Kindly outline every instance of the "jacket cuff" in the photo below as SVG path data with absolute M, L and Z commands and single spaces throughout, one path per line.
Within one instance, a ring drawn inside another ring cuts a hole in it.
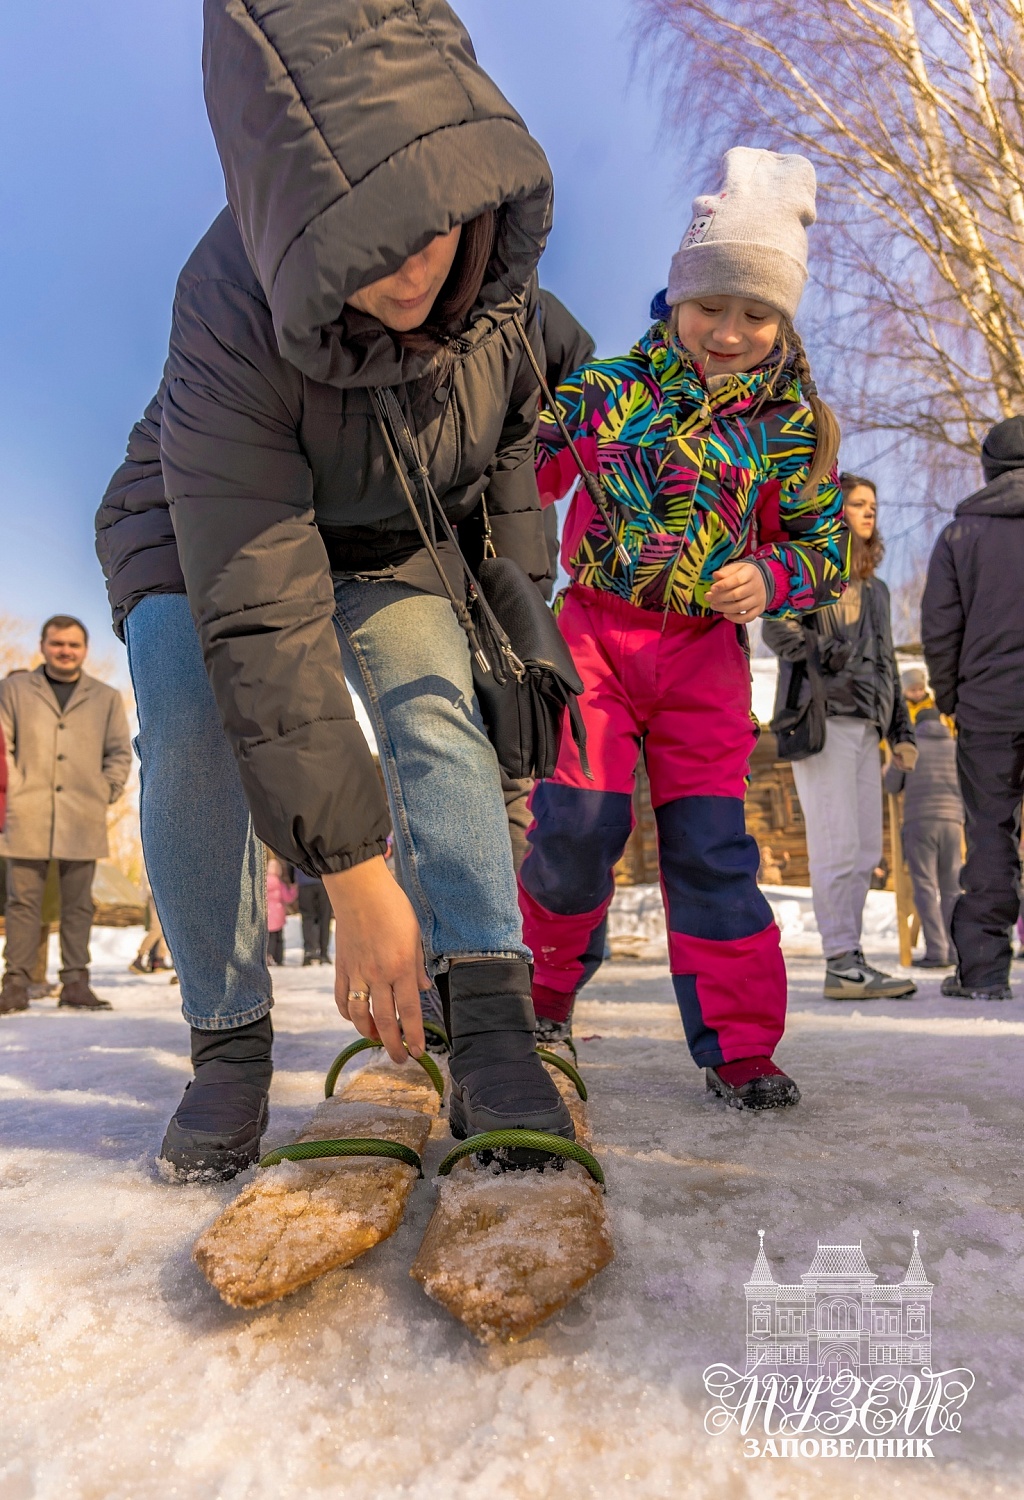
M 773 610 L 778 608 L 784 603 L 789 591 L 789 573 L 780 562 L 769 558 L 756 557 L 751 560 L 762 574 L 765 582 L 767 596 L 765 610 Z
M 317 857 L 314 861 L 308 857 L 297 862 L 304 873 L 320 877 L 345 871 L 379 855 L 384 856 L 387 852 L 387 838 L 370 840 L 353 850 L 348 850 L 335 855 Z

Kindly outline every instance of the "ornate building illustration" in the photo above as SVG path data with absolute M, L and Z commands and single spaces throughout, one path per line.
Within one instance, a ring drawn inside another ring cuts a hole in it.
M 745 1284 L 747 1311 L 747 1372 L 834 1376 L 846 1370 L 867 1378 L 905 1366 L 908 1370 L 931 1364 L 931 1302 L 933 1286 L 926 1277 L 918 1249 L 918 1231 L 914 1230 L 914 1246 L 903 1281 L 891 1285 L 879 1284 L 866 1259 L 861 1245 L 819 1245 L 809 1268 L 795 1285 L 776 1282 L 764 1251 L 764 1230 L 759 1231 L 759 1250 L 750 1279 Z

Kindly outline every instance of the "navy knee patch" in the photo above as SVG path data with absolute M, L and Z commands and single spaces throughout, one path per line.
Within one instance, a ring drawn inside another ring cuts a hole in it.
M 667 897 L 670 930 L 692 937 L 724 941 L 740 939 L 764 930 L 772 920 L 771 908 L 755 883 L 760 859 L 757 842 L 746 832 L 743 803 L 736 797 L 693 796 L 674 800 L 656 809 L 660 866 Z
M 621 856 L 632 828 L 632 802 L 630 794 L 578 789 L 547 781 L 536 785 L 531 805 L 535 823 L 528 835 L 529 849 L 519 877 L 526 892 L 548 911 L 558 915 L 575 915 L 594 910 L 611 896 L 614 886 L 612 869 Z

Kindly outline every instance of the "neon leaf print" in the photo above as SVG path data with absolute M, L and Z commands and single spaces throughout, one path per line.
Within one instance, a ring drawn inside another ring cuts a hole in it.
M 834 473 L 808 498 L 803 493 L 815 447 L 814 417 L 791 370 L 784 373 L 778 392 L 771 390 L 772 366 L 716 379 L 709 390 L 691 358 L 667 339 L 665 324 L 655 324 L 626 356 L 584 365 L 556 390 L 555 398 L 565 422 L 576 437 L 596 440 L 600 478 L 608 494 L 631 515 L 622 538 L 632 563 L 624 569 L 601 517 L 590 518 L 572 556 L 562 558 L 575 580 L 645 607 L 698 615 L 713 614 L 705 602 L 716 571 L 732 560 L 755 556 L 780 563 L 788 581 L 786 592 L 767 613 L 777 616 L 819 606 L 839 597 L 849 564 L 841 498 Z M 551 412 L 541 411 L 538 432 L 538 467 L 560 452 L 561 437 Z M 579 535 L 570 516 L 565 532 Z

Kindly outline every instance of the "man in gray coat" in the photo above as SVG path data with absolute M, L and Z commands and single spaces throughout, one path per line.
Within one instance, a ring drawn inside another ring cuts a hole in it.
M 97 998 L 89 986 L 89 937 L 93 914 L 91 892 L 96 860 L 107 855 L 106 808 L 121 795 L 132 763 L 129 729 L 119 691 L 82 672 L 89 641 L 84 625 L 72 617 L 58 614 L 43 624 L 40 647 L 45 662 L 33 672 L 17 673 L 0 684 L 0 724 L 6 744 L 9 789 L 7 819 L 0 847 L 7 860 L 5 971 L 0 999 L 0 1014 L 28 1009 L 30 978 L 38 948 L 44 888 L 50 860 L 57 860 L 60 884 L 62 984 L 59 1006 L 80 1010 L 110 1009 L 109 1002 Z

